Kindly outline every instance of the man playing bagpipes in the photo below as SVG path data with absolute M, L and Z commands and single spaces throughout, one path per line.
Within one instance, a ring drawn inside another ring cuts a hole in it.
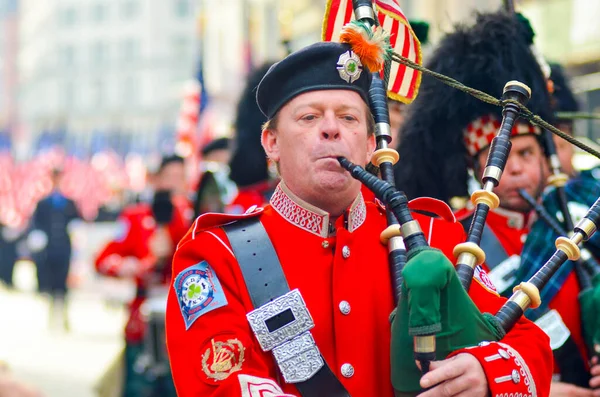
M 581 260 L 569 262 L 558 271 L 541 294 L 542 304 L 537 308 L 527 312 L 526 316 L 544 329 L 550 336 L 556 364 L 551 396 L 561 396 L 576 392 L 583 396 L 592 395 L 592 391 L 587 389 L 600 387 L 600 368 L 597 357 L 591 357 L 597 350 L 598 339 L 597 304 L 592 300 L 599 281 L 594 277 L 600 270 L 597 260 L 600 256 L 600 236 L 595 235 L 584 244 L 587 253 Z M 571 164 L 573 152 L 572 145 L 563 140 L 554 139 L 555 146 L 546 141 L 547 152 L 557 154 L 561 167 L 548 178 L 549 184 L 536 211 L 540 217 L 532 226 L 521 254 L 521 264 L 515 276 L 517 280 L 524 279 L 536 272 L 554 248 L 547 243 L 564 234 L 549 227 L 548 218 L 554 221 L 560 229 L 568 230 L 574 222 L 578 222 L 588 209 L 600 195 L 600 183 L 592 176 L 593 170 L 578 174 Z M 552 84 L 551 106 L 557 113 L 557 123 L 561 130 L 573 136 L 573 122 L 560 116 L 562 112 L 577 112 L 578 105 L 560 66 L 552 64 L 550 77 Z M 555 177 L 565 175 L 563 182 Z M 566 175 L 572 176 L 567 181 Z
M 468 196 L 469 168 L 478 179 L 483 172 L 490 145 L 501 120 L 500 108 L 482 102 L 431 79 L 424 78 L 420 95 L 412 105 L 403 130 L 404 138 L 399 149 L 401 164 L 396 170 L 396 184 L 403 187 L 409 197 L 431 196 L 448 202 L 454 196 Z M 523 24 L 513 15 L 498 13 L 478 16 L 476 24 L 469 28 L 461 27 L 445 37 L 430 58 L 429 69 L 452 77 L 466 85 L 499 97 L 503 84 L 510 79 L 521 81 L 531 87 L 531 97 L 526 107 L 545 119 L 552 120 L 553 111 L 547 82 L 534 55 L 530 50 Z M 545 185 L 548 171 L 541 128 L 519 119 L 512 131 L 512 146 L 500 183 L 493 191 L 499 198 L 499 207 L 488 213 L 480 244 L 485 254 L 485 263 L 475 268 L 475 273 L 488 272 L 483 284 L 509 297 L 514 284 L 527 279 L 524 275 L 518 276 L 521 263 L 520 256 L 532 225 L 536 218 L 530 204 L 518 193 L 523 189 L 530 197 L 539 198 Z M 578 354 L 577 346 L 583 346 L 577 297 L 578 287 L 574 278 L 573 289 L 568 292 L 569 300 L 560 304 L 571 313 L 563 319 L 572 333 L 571 352 Z M 551 256 L 555 248 L 550 237 L 540 242 L 547 245 L 545 252 L 531 251 L 539 265 L 527 275 L 531 276 Z M 467 230 L 470 226 L 475 210 L 472 205 L 458 211 L 456 215 Z M 542 305 L 554 304 L 547 300 L 542 289 Z M 558 362 L 555 371 L 559 370 L 562 363 Z M 585 209 L 595 201 L 595 195 Z
M 156 171 L 151 177 L 151 183 L 154 190 L 152 202 L 141 202 L 125 207 L 119 217 L 117 235 L 96 254 L 95 266 L 98 273 L 107 276 L 135 281 L 136 289 L 134 298 L 128 305 L 129 317 L 124 330 L 125 346 L 124 380 L 123 397 L 129 397 L 149 395 L 153 392 L 162 392 L 165 397 L 174 393 L 173 383 L 167 374 L 150 374 L 139 365 L 150 346 L 147 342 L 153 335 L 152 328 L 147 322 L 143 306 L 151 299 L 162 294 L 171 277 L 170 263 L 178 242 L 185 234 L 191 223 L 193 213 L 192 206 L 187 198 L 184 159 L 175 155 L 164 155 Z M 156 347 L 159 352 L 164 352 L 164 345 Z
M 363 199 L 360 183 L 340 166 L 340 155 L 357 164 L 367 164 L 375 148 L 374 123 L 368 105 L 372 73 L 349 45 L 330 42 L 314 44 L 294 53 L 272 67 L 257 88 L 257 103 L 269 120 L 262 131 L 262 143 L 268 157 L 276 163 L 282 180 L 267 206 L 239 215 L 209 214 L 199 217 L 178 247 L 173 263 L 173 276 L 167 307 L 167 343 L 173 375 L 179 396 L 315 396 L 394 397 L 390 373 L 390 316 L 396 305 L 387 262 L 389 249 L 379 238 L 387 223 L 383 206 Z M 501 395 L 546 396 L 549 389 L 552 360 L 546 334 L 522 317 L 500 342 L 478 341 L 432 363 L 430 372 L 420 379 L 420 386 L 428 389 L 422 396 L 476 396 Z M 464 231 L 447 206 L 436 200 L 421 199 L 411 205 L 436 216 L 413 214 L 430 245 L 440 249 L 450 258 L 452 248 L 464 239 Z M 486 286 L 481 272 L 468 294 L 479 310 L 496 312 L 504 300 Z M 414 371 L 418 371 L 410 348 L 405 350 Z

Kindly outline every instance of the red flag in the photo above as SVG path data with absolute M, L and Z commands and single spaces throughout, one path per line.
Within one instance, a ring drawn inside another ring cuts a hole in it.
M 390 34 L 390 44 L 395 52 L 420 65 L 422 61 L 422 57 L 420 43 L 409 24 L 400 7 L 397 0 L 374 0 L 380 25 L 384 30 Z M 421 79 L 421 73 L 402 64 L 392 62 L 388 87 L 388 97 L 406 103 L 411 103 L 417 95 Z M 352 0 L 328 0 L 322 30 L 322 40 L 327 41 L 339 41 L 340 31 L 343 26 L 354 19 Z

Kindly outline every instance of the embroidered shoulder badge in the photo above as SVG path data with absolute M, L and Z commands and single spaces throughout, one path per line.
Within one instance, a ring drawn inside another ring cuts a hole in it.
M 485 288 L 491 292 L 495 293 L 493 294 L 498 294 L 498 293 L 495 286 L 491 280 L 488 276 L 486 271 L 479 265 L 475 267 L 474 278 Z
M 225 379 L 233 373 L 241 370 L 245 352 L 245 348 L 241 342 L 236 338 L 217 340 L 213 339 L 204 345 L 208 345 L 202 356 L 202 368 L 205 375 L 214 381 L 220 381 Z
M 284 394 L 280 386 L 275 383 L 272 379 L 261 378 L 254 376 L 243 374 L 238 374 L 238 378 L 241 388 L 241 397 L 268 397 L 272 396 L 283 397 L 295 397 L 290 394 Z
M 190 328 L 194 321 L 202 315 L 220 307 L 227 305 L 227 301 L 222 288 L 220 282 L 212 269 L 206 261 L 202 262 L 187 268 L 179 273 L 175 279 L 174 286 L 181 312 L 186 326 L 186 330 Z

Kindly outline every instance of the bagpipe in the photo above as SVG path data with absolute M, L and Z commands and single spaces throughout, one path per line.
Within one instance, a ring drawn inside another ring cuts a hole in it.
M 580 288 L 578 299 L 581 309 L 581 318 L 583 334 L 590 356 L 598 355 L 600 352 L 600 266 L 594 256 L 584 244 L 580 250 L 581 256 L 574 262 L 574 269 Z M 543 205 L 539 203 L 525 191 L 521 190 L 519 193 L 531 206 L 535 211 L 541 221 L 552 230 L 556 235 L 565 236 L 569 233 L 566 230 L 557 220 Z M 566 218 L 571 215 L 567 212 L 565 215 L 565 223 L 569 222 Z
M 195 194 L 194 203 L 194 219 L 205 213 L 212 212 L 222 213 L 227 211 L 227 207 L 234 199 L 238 191 L 236 186 L 229 178 L 229 167 L 215 162 L 204 162 L 201 164 L 200 175 Z
M 536 240 L 541 237 L 566 236 L 574 229 L 574 222 L 569 203 L 571 201 L 589 204 L 590 198 L 599 196 L 598 187 L 583 181 L 571 181 L 571 185 L 567 187 L 570 178 L 563 169 L 551 131 L 546 130 L 542 132 L 543 146 L 550 172 L 547 181 L 547 187 L 540 204 L 524 190 L 517 192 L 533 208 L 539 219 L 538 224 L 533 225 L 523 251 L 525 259 L 517 276 L 521 278 L 526 275 L 524 269 L 534 265 L 529 263 L 529 252 L 535 249 Z M 572 269 L 579 285 L 580 291 L 577 297 L 580 307 L 580 321 L 582 325 L 582 334 L 589 357 L 598 356 L 600 349 L 600 265 L 596 259 L 600 253 L 590 240 L 580 248 L 580 257 L 572 263 Z M 589 383 L 589 375 L 586 370 L 584 360 L 570 334 L 561 347 L 553 346 L 555 359 L 561 363 L 561 381 L 587 387 Z M 560 104 L 569 94 L 566 79 L 559 67 L 553 69 L 539 53 L 534 43 L 532 34 L 529 40 L 530 47 L 547 81 L 553 104 L 556 108 L 560 108 Z M 548 306 L 544 305 L 528 315 L 532 319 L 537 318 L 540 326 L 546 324 L 549 317 L 544 312 L 551 314 Z M 553 283 L 564 283 L 571 270 L 569 266 L 563 266 Z M 505 7 L 510 14 L 516 14 L 511 0 L 506 0 Z M 542 300 L 551 301 L 552 291 L 542 291 Z M 557 80 L 562 85 L 561 90 L 565 93 L 554 98 L 557 89 L 556 84 Z M 550 229 L 540 234 L 544 224 Z M 520 22 L 528 25 L 527 20 L 521 16 Z M 530 26 L 529 31 L 534 34 Z M 578 194 L 573 194 L 576 189 Z M 549 327 L 557 326 L 553 324 Z
M 540 292 L 560 267 L 569 260 L 576 261 L 582 256 L 578 244 L 587 240 L 595 233 L 600 217 L 600 197 L 574 227 L 569 237 L 561 236 L 555 242 L 556 250 L 550 258 L 532 277 L 516 286 L 512 295 L 496 313 L 481 313 L 468 294 L 476 267 L 485 261 L 485 254 L 479 246 L 488 212 L 500 204 L 493 190 L 499 183 L 511 149 L 511 132 L 518 118 L 524 114 L 534 121 L 525 106 L 531 94 L 530 89 L 523 83 L 516 81 L 506 83 L 500 103 L 503 109 L 501 125 L 491 145 L 482 180 L 483 187 L 472 194 L 471 199 L 476 208 L 465 242 L 455 247 L 456 267 L 440 251 L 429 246 L 419 225 L 412 217 L 405 194 L 392 185 L 389 168 L 398 160 L 398 154 L 389 147 L 389 122 L 387 104 L 387 74 L 391 60 L 406 58 L 392 53 L 374 11 L 378 8 L 369 0 L 352 0 L 356 20 L 343 27 L 340 41 L 348 43 L 374 76 L 369 94 L 371 111 L 376 122 L 377 149 L 372 160 L 381 173 L 381 179 L 344 158 L 339 158 L 340 165 L 370 189 L 386 206 L 388 213 L 388 227 L 381 236 L 382 241 L 387 241 L 390 249 L 390 270 L 395 296 L 399 298 L 396 309 L 391 318 L 391 347 L 392 383 L 398 397 L 420 393 L 419 379 L 429 370 L 430 361 L 444 359 L 451 353 L 462 348 L 478 345 L 481 341 L 499 341 L 513 328 L 526 310 L 540 305 Z M 383 42 L 380 51 L 364 51 L 375 41 Z M 408 67 L 421 67 L 410 62 L 404 62 Z M 412 350 L 414 355 L 405 354 Z
M 547 182 L 548 187 L 544 193 L 541 202 L 537 201 L 525 191 L 519 191 L 520 196 L 537 212 L 538 220 L 531 228 L 523 250 L 521 266 L 515 277 L 522 279 L 532 272 L 527 269 L 536 267 L 535 255 L 545 257 L 547 248 L 541 244 L 541 239 L 546 240 L 559 236 L 567 236 L 572 229 L 574 222 L 569 203 L 575 204 L 589 203 L 591 197 L 598 197 L 600 187 L 590 181 L 580 180 L 569 181 L 569 177 L 563 172 L 558 158 L 555 144 L 550 133 L 544 131 L 544 146 L 551 172 Z M 581 324 L 582 334 L 588 357 L 598 356 L 600 352 L 600 265 L 598 259 L 597 238 L 583 244 L 580 250 L 581 256 L 575 261 L 562 267 L 553 280 L 555 287 L 541 292 L 541 298 L 548 303 L 557 292 L 556 287 L 566 285 L 568 275 L 573 272 L 580 288 L 577 297 L 580 310 L 579 320 Z M 590 376 L 585 369 L 585 357 L 575 344 L 574 338 L 570 335 L 564 339 L 563 345 L 553 345 L 555 360 L 561 363 L 561 381 L 587 387 Z M 544 329 L 557 327 L 547 321 L 554 316 L 547 304 L 526 315 Z M 554 335 L 550 329 L 549 335 Z M 560 318 L 554 320 L 560 322 Z

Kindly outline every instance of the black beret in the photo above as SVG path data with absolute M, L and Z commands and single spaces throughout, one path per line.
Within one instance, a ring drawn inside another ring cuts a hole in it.
M 170 164 L 175 163 L 177 163 L 184 164 L 185 162 L 184 158 L 180 156 L 173 154 L 169 154 L 171 155 L 166 155 L 161 158 L 161 162 L 157 171 L 157 172 L 161 172 L 164 168 Z
M 296 96 L 309 91 L 338 89 L 351 90 L 360 94 L 364 101 L 368 104 L 368 95 L 371 79 L 371 74 L 361 63 L 357 55 L 352 52 L 349 45 L 332 42 L 318 42 L 293 53 L 271 67 L 260 83 L 257 90 L 257 102 L 261 112 L 271 119 L 281 107 Z
M 222 137 L 213 140 L 208 143 L 204 146 L 202 147 L 201 152 L 202 155 L 205 156 L 216 150 L 224 150 L 229 148 L 230 140 L 230 139 L 226 137 Z

